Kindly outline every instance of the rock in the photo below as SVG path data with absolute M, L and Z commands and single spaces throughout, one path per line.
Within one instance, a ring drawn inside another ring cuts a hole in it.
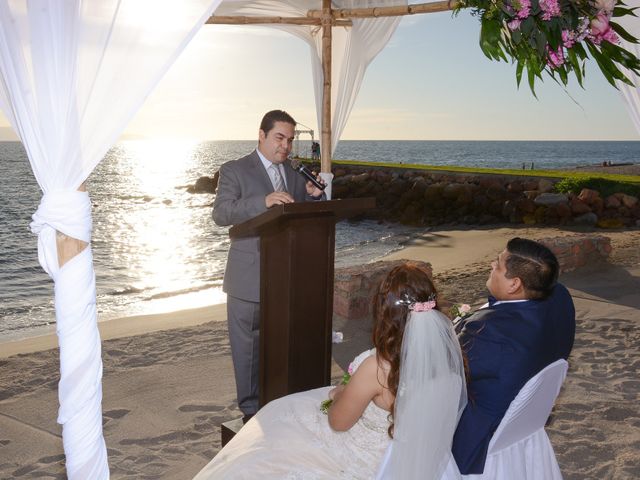
M 580 215 L 591 212 L 591 208 L 583 201 L 576 197 L 572 197 L 570 200 L 570 206 L 572 211 L 574 215 Z
M 596 200 L 600 198 L 599 192 L 590 189 L 584 188 L 583 188 L 578 196 L 579 199 L 584 202 L 590 205 L 592 205 Z
M 215 193 L 217 186 L 219 177 L 219 173 L 217 171 L 213 177 L 205 176 L 198 178 L 193 187 L 192 193 L 207 193 L 211 194 Z
M 608 218 L 604 219 L 600 219 L 597 223 L 596 225 L 600 228 L 607 229 L 616 229 L 621 228 L 625 225 L 624 224 L 620 219 L 616 218 Z
M 551 181 L 547 179 L 540 179 L 538 182 L 538 186 L 537 190 L 542 193 L 548 193 L 553 191 L 554 187 L 554 183 Z
M 638 198 L 630 195 L 624 194 L 622 194 L 622 197 L 621 201 L 624 206 L 631 209 L 631 208 L 635 207 L 638 203 Z
M 617 208 L 621 206 L 621 202 L 616 195 L 611 195 L 604 199 L 604 207 L 607 208 Z
M 590 212 L 577 216 L 573 218 L 573 223 L 580 225 L 587 225 L 594 226 L 598 221 L 598 217 L 594 212 Z
M 534 203 L 537 205 L 542 205 L 549 206 L 554 205 L 565 204 L 569 201 L 565 194 L 543 193 L 535 197 Z

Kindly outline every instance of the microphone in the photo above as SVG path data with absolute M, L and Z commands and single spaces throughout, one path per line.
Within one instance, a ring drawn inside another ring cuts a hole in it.
M 303 176 L 309 181 L 313 183 L 314 186 L 321 190 L 325 189 L 326 185 L 319 182 L 313 174 L 306 166 L 296 159 L 291 158 L 290 161 L 292 168 L 297 172 Z

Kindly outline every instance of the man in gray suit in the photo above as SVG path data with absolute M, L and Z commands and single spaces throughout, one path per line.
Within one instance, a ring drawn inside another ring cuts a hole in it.
M 216 196 L 213 206 L 213 219 L 217 225 L 226 226 L 242 223 L 264 212 L 272 206 L 288 203 L 323 199 L 323 192 L 294 171 L 288 159 L 292 146 L 296 122 L 289 114 L 279 109 L 266 113 L 260 125 L 258 147 L 251 154 L 234 161 L 227 162 L 221 166 Z M 232 238 L 224 278 L 223 289 L 227 294 L 227 310 L 228 326 L 237 391 L 238 406 L 244 415 L 244 422 L 258 411 L 260 296 L 260 246 L 258 237 Z

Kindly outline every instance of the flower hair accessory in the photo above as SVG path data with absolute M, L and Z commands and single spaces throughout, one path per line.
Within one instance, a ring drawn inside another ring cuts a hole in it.
M 431 294 L 425 302 L 418 302 L 407 294 L 403 293 L 400 299 L 394 302 L 395 306 L 403 305 L 408 307 L 412 311 L 419 312 L 423 312 L 431 310 L 436 307 L 436 298 L 435 294 Z
M 434 300 L 430 300 L 426 302 L 417 302 L 409 306 L 409 310 L 416 312 L 425 312 L 434 309 L 436 305 L 436 301 Z

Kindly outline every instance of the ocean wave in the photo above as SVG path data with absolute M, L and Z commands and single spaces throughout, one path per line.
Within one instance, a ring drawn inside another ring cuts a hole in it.
M 161 292 L 144 298 L 144 301 L 149 301 L 168 298 L 176 296 L 187 294 L 222 286 L 220 282 L 215 282 L 213 283 L 203 284 L 203 285 L 167 292 Z

